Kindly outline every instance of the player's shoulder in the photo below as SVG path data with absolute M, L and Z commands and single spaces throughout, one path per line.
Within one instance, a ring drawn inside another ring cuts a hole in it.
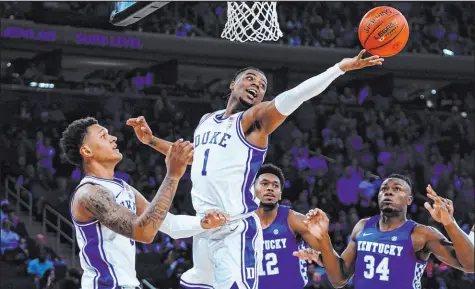
M 112 195 L 111 191 L 105 187 L 101 185 L 96 183 L 89 182 L 87 183 L 81 184 L 81 185 L 77 187 L 74 194 L 74 198 L 75 200 L 79 200 L 88 197 L 93 197 L 101 195 Z
M 356 239 L 361 232 L 362 232 L 366 225 L 373 217 L 367 217 L 369 218 L 364 218 L 359 220 L 355 225 L 352 231 L 351 237 L 352 239 Z
M 423 239 L 427 240 L 428 239 L 432 239 L 436 238 L 438 239 L 442 236 L 443 236 L 441 232 L 436 228 L 432 226 L 426 225 L 421 224 L 413 221 L 415 224 L 414 228 L 412 232 L 412 236 L 414 239 L 414 237 Z

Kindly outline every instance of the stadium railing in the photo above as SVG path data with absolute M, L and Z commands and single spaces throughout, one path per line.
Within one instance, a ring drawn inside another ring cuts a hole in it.
M 28 224 L 30 227 L 32 222 L 33 202 L 33 197 L 31 193 L 27 189 L 22 186 L 17 184 L 16 180 L 10 176 L 7 176 L 4 181 L 5 189 L 5 197 L 8 201 L 11 197 L 15 201 L 16 213 L 17 217 L 20 213 L 20 206 L 23 206 L 27 210 L 28 216 Z M 27 201 L 21 198 L 22 193 L 27 196 Z
M 54 251 L 60 252 L 61 236 L 70 243 L 72 247 L 71 254 L 71 264 L 74 268 L 76 264 L 76 259 L 77 257 L 75 253 L 76 251 L 76 244 L 75 229 L 73 224 L 69 220 L 64 217 L 52 207 L 46 204 L 42 213 L 42 220 L 43 232 L 46 233 L 47 227 L 53 229 L 56 238 Z M 62 224 L 64 224 L 71 228 L 72 235 L 71 236 L 62 230 Z M 53 215 L 56 219 L 56 223 L 52 222 L 47 218 L 47 214 Z

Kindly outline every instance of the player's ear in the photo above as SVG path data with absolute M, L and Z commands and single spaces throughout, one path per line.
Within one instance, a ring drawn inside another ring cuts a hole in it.
M 407 201 L 407 205 L 410 206 L 412 204 L 413 200 L 413 196 L 410 192 L 408 195 Z
M 232 81 L 230 84 L 229 89 L 232 90 L 234 89 L 235 85 L 235 81 Z
M 91 157 L 92 155 L 92 153 L 91 149 L 86 145 L 82 145 L 84 146 L 81 146 L 80 150 L 80 154 L 84 157 Z

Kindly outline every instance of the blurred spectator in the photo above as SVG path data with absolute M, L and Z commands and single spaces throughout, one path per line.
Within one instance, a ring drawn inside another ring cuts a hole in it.
M 45 255 L 41 254 L 37 257 L 39 258 L 34 259 L 29 262 L 27 272 L 34 278 L 38 280 L 41 279 L 48 270 L 53 270 L 54 266 L 53 262 L 47 259 L 46 259 Z
M 18 248 L 20 238 L 19 235 L 11 230 L 11 224 L 10 219 L 6 218 L 2 220 L 2 221 L 0 241 L 0 250 L 2 255 L 8 254 L 10 250 L 11 251 L 17 248 Z

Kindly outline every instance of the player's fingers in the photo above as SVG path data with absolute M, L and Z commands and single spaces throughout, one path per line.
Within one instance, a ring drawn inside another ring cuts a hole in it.
M 369 57 L 364 60 L 368 62 L 374 61 L 380 59 L 378 55 L 374 55 L 374 56 Z
M 134 118 L 129 118 L 126 122 L 126 124 L 130 126 L 134 126 L 136 122 L 136 119 Z
M 358 55 L 357 57 L 358 59 L 362 59 L 363 56 L 366 51 L 365 49 L 362 49 Z
M 438 196 L 438 195 L 434 190 L 430 184 L 428 184 L 427 187 L 428 192 L 434 195 L 434 196 Z
M 140 123 L 145 121 L 145 120 L 144 116 L 139 116 L 136 120 L 137 123 Z
M 429 212 L 433 212 L 434 210 L 431 205 L 427 202 L 426 203 L 425 201 L 424 206 Z

